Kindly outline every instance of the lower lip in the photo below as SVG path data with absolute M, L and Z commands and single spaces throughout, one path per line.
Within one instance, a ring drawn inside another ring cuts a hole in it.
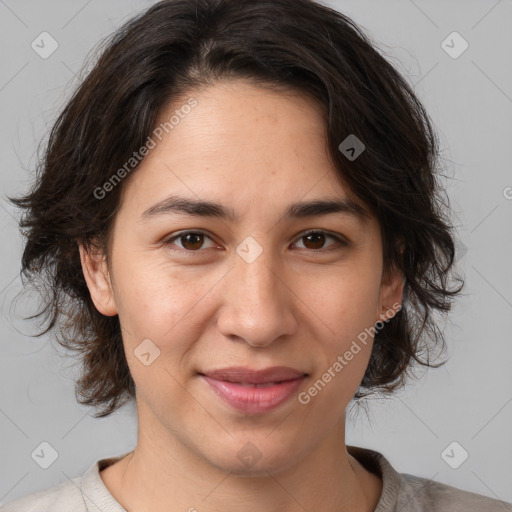
M 228 404 L 234 408 L 242 412 L 252 414 L 263 413 L 274 409 L 288 400 L 297 390 L 306 377 L 302 377 L 266 387 L 250 387 L 235 383 L 218 380 L 202 375 L 202 377 L 215 392 Z

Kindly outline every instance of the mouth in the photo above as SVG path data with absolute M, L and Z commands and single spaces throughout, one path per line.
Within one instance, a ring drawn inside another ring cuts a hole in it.
M 209 371 L 197 374 L 208 384 L 210 390 L 219 398 L 233 409 L 246 414 L 261 414 L 275 409 L 289 400 L 308 376 L 308 374 L 288 367 L 274 367 L 261 370 L 254 370 L 243 367 L 233 367 L 220 370 Z

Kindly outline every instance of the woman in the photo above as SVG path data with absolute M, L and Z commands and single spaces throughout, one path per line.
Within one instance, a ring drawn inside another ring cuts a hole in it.
M 258 511 L 512 511 L 507 503 L 396 471 L 381 453 L 345 444 L 345 414 L 348 403 L 379 391 L 390 394 L 401 386 L 414 363 L 433 367 L 418 354 L 445 342 L 432 321 L 432 312 L 446 312 L 463 285 L 452 288 L 454 245 L 447 213 L 442 210 L 436 173 L 437 141 L 426 112 L 405 81 L 378 52 L 350 19 L 311 0 L 169 0 L 159 2 L 119 29 L 54 126 L 38 180 L 30 194 L 12 201 L 26 210 L 23 270 L 28 277 L 46 276 L 52 291 L 42 315 L 49 321 L 48 330 L 61 322 L 62 344 L 81 353 L 85 370 L 76 387 L 82 403 L 100 408 L 96 417 L 108 416 L 130 399 L 136 399 L 139 426 L 137 446 L 129 453 L 95 462 L 83 476 L 7 504 L 4 511 L 231 511 L 240 509 Z

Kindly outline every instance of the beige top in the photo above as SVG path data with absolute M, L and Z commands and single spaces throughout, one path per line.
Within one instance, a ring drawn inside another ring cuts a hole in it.
M 381 453 L 361 447 L 347 446 L 347 451 L 369 470 L 379 475 L 383 481 L 382 494 L 374 512 L 512 512 L 512 504 L 456 488 L 445 484 L 403 473 L 398 473 Z M 33 493 L 5 504 L 0 508 L 2 512 L 127 512 L 112 496 L 100 477 L 99 472 L 131 452 L 119 456 L 102 459 L 92 464 L 82 477 L 77 477 L 46 490 Z

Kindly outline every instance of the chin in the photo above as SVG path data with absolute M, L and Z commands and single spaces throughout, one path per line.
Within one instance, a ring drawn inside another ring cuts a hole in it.
M 228 472 L 234 475 L 246 477 L 267 477 L 271 474 L 276 474 L 286 470 L 295 464 L 298 450 L 291 446 L 287 446 L 281 442 L 277 438 L 272 442 L 265 438 L 269 435 L 268 432 L 261 436 L 253 436 L 251 441 L 249 436 L 244 436 L 244 440 L 240 441 L 233 441 L 231 447 L 224 449 L 221 448 L 221 452 L 217 454 L 211 454 L 208 458 L 210 463 L 223 471 Z

